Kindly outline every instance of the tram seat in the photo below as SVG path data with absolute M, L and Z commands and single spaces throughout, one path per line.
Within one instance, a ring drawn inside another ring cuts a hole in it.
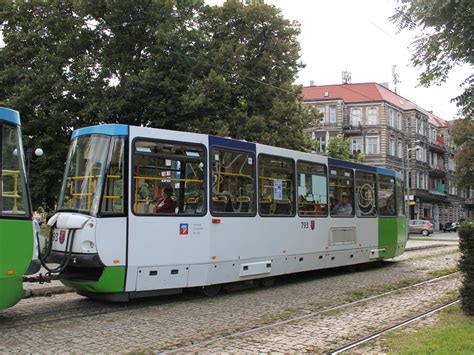
M 237 196 L 235 201 L 234 208 L 235 211 L 244 212 L 244 213 L 249 211 L 250 199 L 250 197 L 248 196 Z
M 186 200 L 185 208 L 184 209 L 184 213 L 189 214 L 196 214 L 197 209 L 199 200 L 199 197 L 191 197 Z
M 290 215 L 291 213 L 291 203 L 289 199 L 284 199 L 282 200 L 277 200 L 276 203 L 275 214 L 278 215 Z
M 214 212 L 226 212 L 226 208 L 228 201 L 228 197 L 223 195 L 221 196 L 213 196 L 212 199 L 212 207 Z
M 271 206 L 271 198 L 261 198 L 259 202 L 259 206 L 260 214 L 265 215 L 266 215 L 270 214 Z

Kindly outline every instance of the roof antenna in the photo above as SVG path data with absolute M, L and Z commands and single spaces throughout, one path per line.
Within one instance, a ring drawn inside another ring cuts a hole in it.
M 400 75 L 399 73 L 398 66 L 397 65 L 393 65 L 392 68 L 392 73 L 394 88 L 394 92 L 397 93 L 397 84 L 401 83 L 401 81 L 399 79 Z
M 347 68 L 341 73 L 342 75 L 342 83 L 345 84 L 350 84 L 351 82 L 351 73 Z

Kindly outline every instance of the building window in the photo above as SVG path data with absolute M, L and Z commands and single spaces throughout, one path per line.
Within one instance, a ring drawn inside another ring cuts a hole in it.
M 394 111 L 391 109 L 389 109 L 389 126 L 394 127 Z
M 395 139 L 392 137 L 389 138 L 388 155 L 395 156 Z
M 329 123 L 336 123 L 336 106 L 329 106 Z
M 315 151 L 319 153 L 325 153 L 326 147 L 326 136 L 316 136 L 315 141 Z
M 366 151 L 368 155 L 379 154 L 379 137 L 377 136 L 368 136 L 366 139 L 367 150 Z
M 352 108 L 351 111 L 350 122 L 352 126 L 359 126 L 361 123 L 361 109 L 357 108 Z
M 397 128 L 400 130 L 402 130 L 402 120 L 401 113 L 399 112 L 397 112 Z
M 398 143 L 398 156 L 399 158 L 403 158 L 403 145 L 401 140 L 399 140 Z
M 369 108 L 367 111 L 367 125 L 377 125 L 378 123 L 378 121 L 377 108 Z
M 351 139 L 351 151 L 353 155 L 363 153 L 363 142 L 361 137 L 356 137 Z
M 326 110 L 325 106 L 321 106 L 319 107 L 318 108 L 318 109 L 322 116 L 322 118 L 321 122 L 326 122 Z

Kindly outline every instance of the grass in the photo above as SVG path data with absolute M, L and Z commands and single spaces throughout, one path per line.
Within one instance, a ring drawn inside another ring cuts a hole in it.
M 385 336 L 380 340 L 380 345 L 384 352 L 392 353 L 425 354 L 474 354 L 474 317 L 468 317 L 461 312 L 459 305 L 454 305 L 441 313 L 437 322 L 432 325 L 417 329 L 416 332 L 409 334 L 403 330 L 396 331 Z
M 459 268 L 457 267 L 449 267 L 451 268 L 447 268 L 433 271 L 429 272 L 429 275 L 435 278 L 444 276 L 449 275 L 455 273 L 459 271 Z

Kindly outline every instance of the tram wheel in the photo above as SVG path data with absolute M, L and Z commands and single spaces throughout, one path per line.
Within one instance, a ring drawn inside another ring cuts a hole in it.
M 260 285 L 265 288 L 267 288 L 271 287 L 275 284 L 276 280 L 276 277 L 268 277 L 266 278 L 260 279 Z
M 215 297 L 220 291 L 222 287 L 220 286 L 222 285 L 212 285 L 208 286 L 203 286 L 200 290 L 201 293 L 207 297 Z

